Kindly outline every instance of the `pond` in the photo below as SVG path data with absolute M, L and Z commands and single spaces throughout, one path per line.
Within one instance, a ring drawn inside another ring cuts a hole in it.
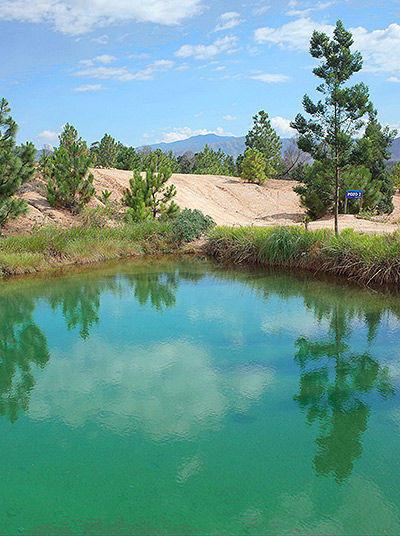
M 364 290 L 346 284 L 281 273 L 252 270 L 229 270 L 190 258 L 131 262 L 57 277 L 11 280 L 0 283 L 0 439 L 1 471 L 0 534 L 202 535 L 287 534 L 316 535 L 400 535 L 400 297 Z

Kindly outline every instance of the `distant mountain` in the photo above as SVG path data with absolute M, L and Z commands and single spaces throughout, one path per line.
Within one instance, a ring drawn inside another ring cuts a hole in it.
M 206 135 L 200 135 L 169 143 L 161 143 L 139 147 L 138 150 L 143 150 L 147 148 L 153 150 L 160 149 L 164 152 L 172 151 L 176 156 L 180 156 L 187 152 L 197 153 L 203 150 L 206 144 L 207 145 L 214 150 L 220 149 L 226 153 L 236 158 L 240 154 L 244 152 L 245 146 L 245 137 L 221 136 L 214 134 L 208 134 Z
M 160 149 L 164 152 L 172 151 L 176 156 L 180 156 L 187 152 L 191 152 L 194 153 L 202 151 L 207 144 L 214 151 L 221 149 L 223 152 L 236 158 L 239 154 L 243 154 L 246 148 L 245 143 L 245 136 L 240 137 L 228 136 L 221 136 L 214 134 L 209 134 L 205 135 L 200 135 L 169 143 L 161 143 L 140 147 L 137 149 L 141 151 L 147 149 L 153 150 Z M 287 148 L 290 142 L 289 138 L 285 139 L 282 139 L 282 151 L 284 152 Z

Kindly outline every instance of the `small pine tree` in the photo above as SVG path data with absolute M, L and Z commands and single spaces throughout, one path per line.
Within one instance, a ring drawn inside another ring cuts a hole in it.
M 45 175 L 49 178 L 47 186 L 47 199 L 52 206 L 64 207 L 69 209 L 74 212 L 79 212 L 90 200 L 93 196 L 95 192 L 93 185 L 93 175 L 88 170 L 90 163 L 90 155 L 87 149 L 86 142 L 79 138 L 77 130 L 73 126 L 66 124 L 59 138 L 60 142 L 59 148 L 55 150 L 44 171 Z
M 164 168 L 158 173 L 152 170 L 148 170 L 143 178 L 139 171 L 134 171 L 134 177 L 130 181 L 130 187 L 125 190 L 123 195 L 122 202 L 128 208 L 126 214 L 126 219 L 134 221 L 142 221 L 148 219 L 156 218 L 160 214 L 167 217 L 174 217 L 179 211 L 179 206 L 172 200 L 176 193 L 176 187 L 172 184 L 167 187 L 166 183 L 171 176 L 171 172 L 168 168 Z
M 18 188 L 32 178 L 35 170 L 36 152 L 35 148 L 31 142 L 20 146 L 16 146 L 16 141 L 17 125 L 10 115 L 10 109 L 7 101 L 3 98 L 0 102 L 0 228 L 6 223 L 8 219 L 14 219 L 27 211 L 27 206 L 24 200 L 12 198 Z
M 267 177 L 265 173 L 266 163 L 264 156 L 261 152 L 256 149 L 249 148 L 245 151 L 244 158 L 241 164 L 241 176 L 243 180 L 254 183 L 263 184 L 266 180 Z
M 262 110 L 253 117 L 254 124 L 253 127 L 246 136 L 246 147 L 260 151 L 264 157 L 266 165 L 265 170 L 268 177 L 275 177 L 281 165 L 281 151 L 282 145 L 278 135 L 272 126 L 268 114 Z

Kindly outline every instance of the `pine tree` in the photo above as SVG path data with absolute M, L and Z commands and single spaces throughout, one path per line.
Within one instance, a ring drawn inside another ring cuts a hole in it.
M 377 113 L 374 109 L 370 114 L 368 123 L 362 138 L 357 140 L 353 158 L 355 163 L 361 165 L 367 166 L 371 173 L 371 179 L 382 194 L 379 203 L 374 207 L 378 213 L 392 213 L 394 208 L 393 201 L 393 196 L 395 192 L 392 175 L 387 168 L 387 163 L 391 155 L 390 148 L 394 139 L 397 134 L 397 130 L 392 130 L 387 126 L 383 128 L 381 124 L 377 121 Z
M 35 170 L 36 152 L 35 148 L 31 142 L 20 146 L 16 146 L 16 141 L 17 125 L 10 115 L 10 109 L 7 101 L 3 98 L 0 102 L 0 228 L 6 223 L 8 219 L 14 219 L 27 211 L 27 206 L 25 201 L 20 199 L 16 199 L 12 197 L 18 188 L 32 178 Z
M 276 176 L 281 163 L 281 151 L 282 145 L 279 137 L 272 126 L 267 113 L 262 110 L 253 117 L 254 124 L 252 129 L 247 133 L 245 142 L 246 147 L 258 150 L 264 156 L 265 162 L 265 172 L 269 178 Z
M 299 132 L 298 147 L 326 166 L 327 172 L 333 171 L 334 187 L 333 196 L 334 200 L 335 232 L 338 233 L 339 199 L 342 173 L 351 164 L 354 138 L 364 125 L 363 117 L 372 110 L 369 98 L 368 88 L 362 83 L 349 87 L 344 86 L 352 75 L 360 71 L 362 67 L 362 58 L 360 52 L 350 52 L 353 41 L 351 33 L 345 30 L 340 19 L 336 25 L 332 40 L 326 34 L 314 31 L 310 43 L 310 52 L 313 57 L 321 61 L 320 65 L 313 69 L 313 73 L 323 81 L 316 90 L 323 95 L 323 99 L 315 103 L 306 95 L 303 99 L 304 111 L 312 117 L 307 120 L 299 113 L 291 126 Z
M 242 179 L 249 182 L 262 184 L 266 181 L 265 168 L 266 163 L 264 156 L 261 152 L 256 149 L 249 148 L 245 151 L 244 158 L 241 165 L 241 175 Z
M 100 142 L 95 142 L 91 145 L 90 152 L 92 157 L 92 161 L 95 165 L 97 167 L 114 168 L 115 166 L 118 153 L 122 146 L 122 144 L 118 143 L 112 136 L 106 133 L 103 137 Z
M 117 154 L 116 159 L 115 165 L 117 169 L 128 170 L 137 170 L 142 171 L 142 162 L 140 154 L 132 147 L 121 146 Z
M 179 211 L 179 206 L 172 200 L 176 193 L 176 187 L 172 184 L 167 187 L 166 183 L 171 176 L 171 172 L 168 168 L 164 168 L 157 173 L 151 169 L 147 170 L 144 177 L 139 171 L 134 171 L 134 177 L 130 181 L 130 187 L 125 190 L 123 195 L 122 202 L 128 208 L 126 214 L 126 219 L 133 221 L 141 221 L 155 218 L 160 214 L 167 217 L 174 217 Z
M 64 207 L 69 209 L 74 212 L 79 212 L 90 200 L 93 196 L 95 192 L 93 185 L 93 175 L 88 170 L 90 163 L 90 155 L 85 141 L 78 137 L 78 132 L 73 126 L 66 124 L 63 131 L 59 137 L 60 143 L 59 148 L 55 150 L 51 160 L 48 161 L 45 173 L 49 178 L 47 186 L 47 199 L 52 206 Z

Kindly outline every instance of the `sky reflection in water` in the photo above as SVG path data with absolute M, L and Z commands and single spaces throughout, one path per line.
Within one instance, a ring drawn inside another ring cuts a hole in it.
M 0 285 L 0 403 L 1 423 L 0 448 L 6 463 L 3 468 L 0 528 L 2 533 L 95 534 L 290 534 L 296 531 L 306 534 L 399 534 L 400 470 L 398 459 L 400 444 L 399 384 L 400 380 L 400 298 L 332 283 L 304 279 L 285 274 L 223 270 L 195 260 L 134 263 L 52 279 L 8 281 Z

